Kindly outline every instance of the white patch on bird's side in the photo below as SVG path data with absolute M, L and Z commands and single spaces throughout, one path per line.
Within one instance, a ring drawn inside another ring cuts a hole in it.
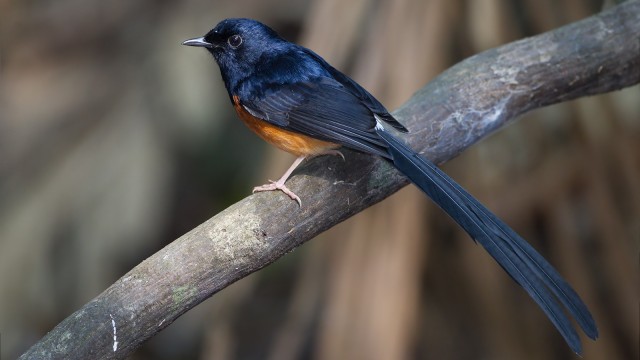
M 114 319 L 112 315 L 110 314 L 111 321 L 112 325 L 113 333 L 113 351 L 116 352 L 117 350 L 118 345 L 117 338 L 117 333 L 116 324 Z
M 376 121 L 375 129 L 379 131 L 385 131 L 384 126 L 382 124 L 381 120 L 378 116 L 374 114 L 374 119 L 375 117 Z

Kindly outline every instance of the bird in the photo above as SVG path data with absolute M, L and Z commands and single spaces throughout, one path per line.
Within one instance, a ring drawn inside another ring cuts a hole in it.
M 322 155 L 338 155 L 344 157 L 338 149 L 344 147 L 383 158 L 392 165 L 428 196 L 468 233 L 473 240 L 481 245 L 495 260 L 529 295 L 538 305 L 557 329 L 573 352 L 581 355 L 582 343 L 567 313 L 572 316 L 587 336 L 594 340 L 598 338 L 598 330 L 591 313 L 575 291 L 543 256 L 538 253 L 531 245 L 429 160 L 419 154 L 402 141 L 401 134 L 409 131 L 372 95 L 355 81 L 332 66 L 312 50 L 286 40 L 265 24 L 247 18 L 229 18 L 220 22 L 203 36 L 183 41 L 183 45 L 205 48 L 216 61 L 231 102 L 240 120 L 265 141 L 298 157 L 279 180 L 254 188 L 254 192 L 281 190 L 302 207 L 301 199 L 284 184 L 294 170 L 304 159 Z

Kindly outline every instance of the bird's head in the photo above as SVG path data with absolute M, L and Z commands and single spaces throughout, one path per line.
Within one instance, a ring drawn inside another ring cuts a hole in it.
M 212 54 L 219 66 L 224 80 L 229 86 L 229 81 L 233 82 L 249 75 L 254 71 L 262 56 L 268 53 L 274 53 L 286 43 L 276 32 L 267 26 L 255 20 L 238 18 L 224 20 L 219 23 L 204 36 L 184 41 L 182 45 L 204 47 Z

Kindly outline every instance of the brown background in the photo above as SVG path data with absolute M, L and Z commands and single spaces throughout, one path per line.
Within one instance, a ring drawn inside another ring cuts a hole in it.
M 247 194 L 253 186 L 280 175 L 292 158 L 267 147 L 236 120 L 212 59 L 203 51 L 179 46 L 183 39 L 199 36 L 225 17 L 252 17 L 269 24 L 287 38 L 306 45 L 357 80 L 392 110 L 445 68 L 479 51 L 575 21 L 602 10 L 601 1 L 571 0 L 462 0 L 154 1 L 125 2 L 62 0 L 53 2 L 0 0 L 0 336 L 2 358 L 15 358 L 50 329 L 154 251 Z M 134 359 L 566 359 L 572 356 L 559 334 L 532 301 L 494 262 L 416 189 L 411 187 L 323 235 L 265 269 L 237 283 L 191 311 L 135 353 Z M 638 246 L 640 238 L 640 87 L 624 91 L 562 104 L 531 113 L 446 165 L 444 169 L 539 249 L 576 288 L 593 312 L 602 334 L 598 342 L 585 341 L 584 359 L 638 359 Z

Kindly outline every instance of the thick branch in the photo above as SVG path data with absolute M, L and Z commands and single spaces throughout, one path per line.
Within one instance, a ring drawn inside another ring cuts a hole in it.
M 363 154 L 345 151 L 346 163 L 335 157 L 316 158 L 300 169 L 288 184 L 304 200 L 302 208 L 281 193 L 262 193 L 245 198 L 178 239 L 140 264 L 97 297 L 57 326 L 26 353 L 21 358 L 105 359 L 126 357 L 146 340 L 173 322 L 177 317 L 230 284 L 267 265 L 316 235 L 385 198 L 407 184 L 407 180 L 385 162 Z M 437 162 L 448 160 L 494 130 L 528 110 L 583 96 L 608 92 L 636 84 L 640 81 L 640 1 L 628 1 L 601 14 L 538 36 L 521 40 L 474 56 L 454 66 L 418 92 L 393 114 L 412 131 L 407 139 L 415 149 Z

